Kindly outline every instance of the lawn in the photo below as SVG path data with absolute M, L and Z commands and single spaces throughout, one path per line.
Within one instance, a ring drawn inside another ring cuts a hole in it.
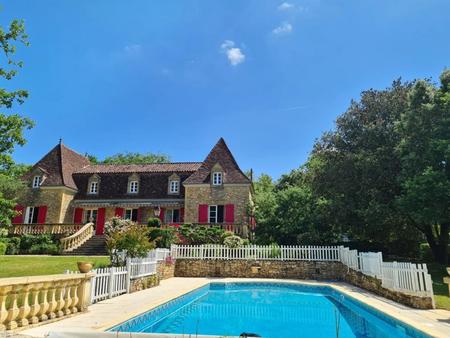
M 450 311 L 450 300 L 448 286 L 447 284 L 443 283 L 443 277 L 447 276 L 447 273 L 445 269 L 445 266 L 434 263 L 430 264 L 426 264 L 428 268 L 433 280 L 433 289 L 435 296 L 436 307 L 438 308 L 445 309 Z
M 88 261 L 94 263 L 94 267 L 104 266 L 109 264 L 109 257 L 103 256 L 0 256 L 0 278 L 9 277 L 31 276 L 36 275 L 60 274 L 67 270 L 78 270 L 77 265 L 77 261 Z

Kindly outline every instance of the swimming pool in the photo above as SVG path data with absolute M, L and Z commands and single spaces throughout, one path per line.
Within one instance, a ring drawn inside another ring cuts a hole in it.
M 244 333 L 250 333 L 269 338 L 302 337 L 337 337 L 341 338 L 354 337 L 431 337 L 407 325 L 327 286 L 315 286 L 293 283 L 240 282 L 238 283 L 212 283 L 179 297 L 110 329 L 108 331 L 130 332 L 165 333 L 238 336 Z

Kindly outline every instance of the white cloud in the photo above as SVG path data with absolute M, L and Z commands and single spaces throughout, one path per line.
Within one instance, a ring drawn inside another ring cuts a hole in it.
M 286 11 L 294 8 L 295 7 L 294 4 L 286 2 L 284 2 L 278 6 L 277 9 L 280 11 Z
M 293 29 L 293 27 L 290 23 L 286 22 L 283 22 L 282 24 L 274 29 L 273 29 L 272 33 L 276 35 L 282 35 L 291 33 Z
M 221 51 L 226 54 L 227 57 L 229 61 L 232 66 L 235 66 L 245 61 L 245 56 L 242 52 L 240 48 L 235 47 L 235 45 L 234 41 L 229 40 L 225 40 L 221 45 Z
M 124 47 L 124 49 L 125 53 L 131 55 L 135 55 L 140 53 L 142 49 L 142 46 L 139 44 L 132 44 Z

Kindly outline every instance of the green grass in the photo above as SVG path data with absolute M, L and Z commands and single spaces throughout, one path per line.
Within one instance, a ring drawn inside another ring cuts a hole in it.
M 448 285 L 443 282 L 443 277 L 448 276 L 447 274 L 445 266 L 434 263 L 428 263 L 427 266 L 432 277 L 433 283 L 433 289 L 435 297 L 436 307 L 441 309 L 450 310 L 450 299 Z
M 78 270 L 77 265 L 77 261 L 88 261 L 94 263 L 94 267 L 109 265 L 110 262 L 109 257 L 103 256 L 0 256 L 0 278 L 43 275 L 56 274 L 62 274 L 66 270 Z

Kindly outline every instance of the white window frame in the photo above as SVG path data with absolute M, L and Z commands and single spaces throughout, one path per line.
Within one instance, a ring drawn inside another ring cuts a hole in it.
M 35 188 L 39 188 L 42 182 L 42 176 L 36 175 L 35 177 L 34 175 L 32 187 Z
M 139 188 L 139 184 L 138 181 L 134 180 L 129 182 L 129 193 L 138 193 Z
M 34 224 L 32 223 L 33 219 L 35 210 L 36 212 L 36 207 L 32 206 L 30 206 L 26 208 L 25 216 L 24 219 L 24 223 L 27 224 Z
M 84 215 L 85 223 L 91 222 L 90 221 L 89 217 L 88 216 L 90 212 L 91 214 L 92 216 L 92 214 L 95 210 L 97 214 L 96 215 L 94 222 L 95 224 L 97 223 L 98 213 L 98 209 L 96 208 L 92 208 L 90 209 L 85 209 L 84 211 Z
M 136 210 L 136 218 L 137 220 L 138 212 L 139 212 L 138 209 L 134 208 L 128 208 L 124 210 L 124 214 L 123 218 L 126 220 L 130 220 L 130 222 L 133 218 L 133 210 Z M 131 212 L 130 213 L 130 217 L 128 219 L 127 216 L 127 211 Z
M 168 224 L 180 223 L 181 211 L 182 210 L 174 208 L 176 209 L 167 209 L 164 216 L 164 222 Z M 179 219 L 178 221 L 174 220 L 174 211 L 177 210 L 178 210 L 178 215 Z M 168 216 L 168 215 L 170 215 L 170 220 Z
M 89 194 L 98 194 L 99 182 L 97 181 L 93 181 L 91 182 L 90 183 L 89 190 Z M 92 188 L 95 186 L 95 189 Z
M 169 183 L 169 192 L 172 194 L 178 194 L 179 192 L 179 187 L 180 185 L 178 180 L 171 180 Z
M 223 173 L 221 172 L 214 172 L 213 174 L 213 178 L 212 183 L 214 186 L 218 186 L 222 185 L 223 181 Z
M 212 223 L 216 224 L 217 223 L 218 209 L 218 205 L 209 205 L 208 208 L 208 223 Z M 211 221 L 211 217 L 212 211 L 211 209 L 214 207 L 215 210 L 213 211 L 215 215 L 214 216 L 214 221 Z

